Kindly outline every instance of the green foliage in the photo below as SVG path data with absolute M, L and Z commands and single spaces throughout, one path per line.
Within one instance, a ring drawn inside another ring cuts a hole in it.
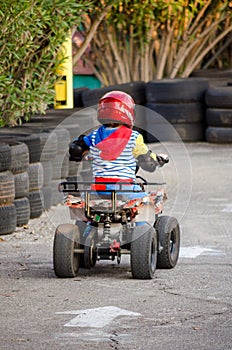
M 147 81 L 155 79 L 182 77 L 187 77 L 196 69 L 208 66 L 209 62 L 218 63 L 218 66 L 225 66 L 222 58 L 222 52 L 231 46 L 232 22 L 232 0 L 177 0 L 173 1 L 165 0 L 116 0 L 100 25 L 91 42 L 92 53 L 94 57 L 94 61 L 86 53 L 81 57 L 85 63 L 90 65 L 103 86 L 116 84 L 139 80 Z M 82 35 L 86 36 L 90 28 L 83 26 Z M 89 23 L 93 22 L 93 13 L 89 12 Z M 102 9 L 95 7 L 94 17 Z
M 152 20 L 155 20 L 155 10 L 158 4 L 153 0 L 143 0 L 139 1 L 133 0 L 123 0 L 125 1 L 115 2 L 110 12 L 107 17 L 107 23 L 109 26 L 112 22 L 118 30 L 129 32 L 130 25 L 137 29 L 132 33 L 134 39 L 137 39 L 137 42 L 140 42 L 142 40 L 146 40 L 148 32 L 150 28 L 148 23 Z
M 37 1 L 31 0 L 3 0 L 0 6 L 0 104 L 1 111 L 0 120 L 0 126 L 9 125 L 14 125 L 20 122 L 22 117 L 28 120 L 33 113 L 44 113 L 48 104 L 53 103 L 54 97 L 54 84 L 57 77 L 55 73 L 58 63 L 56 57 L 59 49 L 71 28 L 79 23 L 81 17 L 87 8 L 91 8 L 91 1 L 81 0 L 77 1 L 73 0 L 41 0 Z

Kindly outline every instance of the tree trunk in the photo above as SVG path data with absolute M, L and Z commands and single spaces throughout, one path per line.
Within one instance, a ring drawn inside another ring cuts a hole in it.
M 111 8 L 113 6 L 111 5 L 107 6 L 106 6 L 102 12 L 95 20 L 91 26 L 89 31 L 86 36 L 84 41 L 80 47 L 79 48 L 74 44 L 77 50 L 77 52 L 73 57 L 73 64 L 75 65 L 82 56 L 86 50 L 91 41 L 92 41 L 93 37 L 97 30 L 100 24 L 105 17 Z

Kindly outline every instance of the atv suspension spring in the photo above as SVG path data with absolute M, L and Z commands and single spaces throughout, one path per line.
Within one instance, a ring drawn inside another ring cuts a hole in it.
M 110 236 L 111 222 L 109 216 L 106 219 L 105 223 L 104 221 L 103 232 L 103 241 L 107 242 L 111 242 L 111 234 Z

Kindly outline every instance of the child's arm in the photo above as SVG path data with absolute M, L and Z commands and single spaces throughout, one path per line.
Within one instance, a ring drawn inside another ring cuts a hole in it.
M 147 145 L 144 142 L 143 137 L 140 133 L 136 140 L 136 144 L 132 152 L 134 156 L 138 161 L 138 166 L 139 166 L 146 171 L 151 172 L 155 171 L 155 170 L 157 166 L 161 167 L 162 166 L 169 161 L 168 156 L 164 155 L 157 155 L 148 149 Z

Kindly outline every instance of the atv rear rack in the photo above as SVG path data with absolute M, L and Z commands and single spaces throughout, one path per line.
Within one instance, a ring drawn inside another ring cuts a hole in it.
M 85 192 L 89 193 L 94 191 L 99 192 L 116 192 L 118 191 L 123 193 L 124 192 L 141 192 L 145 191 L 143 186 L 150 185 L 157 186 L 166 184 L 165 182 L 161 183 L 153 182 L 147 182 L 145 181 L 140 183 L 130 182 L 121 182 L 123 181 L 117 182 L 113 182 L 101 181 L 97 182 L 81 181 L 75 182 L 77 181 L 68 181 L 64 182 L 61 182 L 58 187 L 59 192 L 68 193 L 72 192 L 76 193 Z M 97 185 L 111 185 L 111 186 L 115 185 L 117 187 L 114 189 L 102 189 L 104 188 L 95 189 L 91 188 L 92 185 L 96 186 Z M 138 185 L 140 186 L 140 190 L 130 189 L 126 189 L 122 187 L 126 185 Z M 85 185 L 90 187 L 79 189 L 79 185 Z

